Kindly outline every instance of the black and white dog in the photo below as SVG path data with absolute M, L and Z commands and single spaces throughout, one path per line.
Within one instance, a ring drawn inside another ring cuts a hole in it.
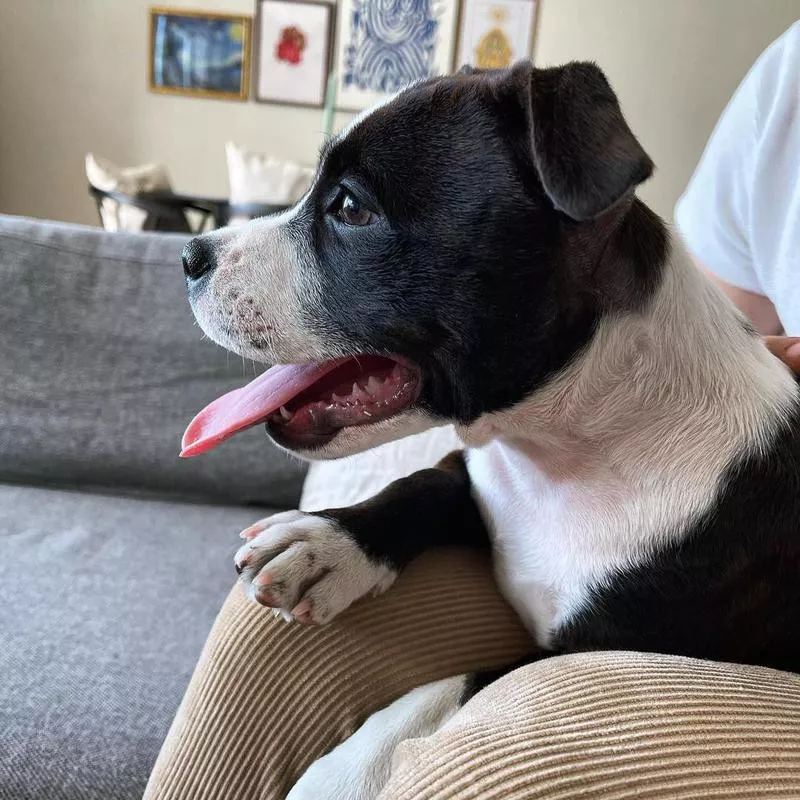
M 355 121 L 324 148 L 314 185 L 297 206 L 285 214 L 196 238 L 183 252 L 192 308 L 203 330 L 216 342 L 251 359 L 283 364 L 203 410 L 186 431 L 184 455 L 201 453 L 248 426 L 263 423 L 278 444 L 306 458 L 336 458 L 451 420 L 468 449 L 393 485 L 363 505 L 311 514 L 288 512 L 263 520 L 235 560 L 254 600 L 304 622 L 326 623 L 360 597 L 386 590 L 410 559 L 434 545 L 491 541 L 498 583 L 534 636 L 541 657 L 580 650 L 625 649 L 681 654 L 800 671 L 800 397 L 795 380 L 721 294 L 701 276 L 664 223 L 633 196 L 636 186 L 651 175 L 652 163 L 626 124 L 614 94 L 598 67 L 581 62 L 544 70 L 522 62 L 509 70 L 463 73 L 414 85 Z M 291 798 L 365 798 L 377 795 L 395 742 L 433 730 L 497 673 L 455 678 L 417 690 L 367 721 L 363 730 L 313 766 L 293 791 Z

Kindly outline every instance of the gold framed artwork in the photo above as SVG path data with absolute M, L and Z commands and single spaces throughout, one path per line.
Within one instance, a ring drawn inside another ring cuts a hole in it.
M 150 9 L 150 44 L 149 85 L 152 92 L 243 101 L 248 100 L 249 86 L 251 35 L 251 20 L 249 16 L 155 7 Z
M 468 64 L 481 69 L 495 69 L 508 67 L 517 61 L 532 56 L 539 0 L 463 0 L 459 22 L 456 68 Z

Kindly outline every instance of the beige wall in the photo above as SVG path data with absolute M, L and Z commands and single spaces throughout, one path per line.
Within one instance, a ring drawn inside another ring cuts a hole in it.
M 148 35 L 148 6 L 155 5 L 253 13 L 253 0 L 0 0 L 0 211 L 96 224 L 96 213 L 87 193 L 83 161 L 86 151 L 94 151 L 122 165 L 158 161 L 168 165 L 176 190 L 200 194 L 227 195 L 227 183 L 224 144 L 229 137 L 257 151 L 268 151 L 295 160 L 313 163 L 321 141 L 322 111 L 268 105 L 159 95 L 147 91 Z
M 606 71 L 619 96 L 630 125 L 657 165 L 657 174 L 641 190 L 641 196 L 664 216 L 670 217 L 675 202 L 686 185 L 719 116 L 739 82 L 764 48 L 800 17 L 800 0 L 543 0 L 536 60 L 541 66 L 576 59 L 593 59 Z
M 82 158 L 90 149 L 124 165 L 156 160 L 168 164 L 178 191 L 224 195 L 227 190 L 223 144 L 229 137 L 254 149 L 312 163 L 321 140 L 321 112 L 275 106 L 153 95 L 146 90 L 148 0 L 0 0 L 0 212 L 95 223 L 94 209 L 86 193 Z M 659 212 L 669 215 L 725 102 L 757 54 L 800 14 L 800 0 L 542 0 L 536 54 L 538 63 L 549 64 L 577 58 L 593 58 L 608 72 L 633 127 L 660 169 L 643 193 Z M 169 0 L 168 5 L 252 13 L 252 0 Z

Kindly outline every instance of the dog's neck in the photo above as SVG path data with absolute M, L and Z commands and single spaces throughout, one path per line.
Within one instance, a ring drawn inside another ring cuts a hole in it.
M 696 268 L 677 237 L 673 236 L 659 287 L 641 310 L 605 317 L 583 353 L 542 388 L 509 410 L 488 414 L 458 432 L 467 445 L 480 447 L 495 439 L 522 450 L 556 479 L 580 479 L 595 471 L 642 477 L 658 465 L 657 472 L 695 470 L 717 474 L 736 452 L 759 449 L 771 436 L 796 400 L 796 386 L 790 374 L 750 331 L 727 299 Z

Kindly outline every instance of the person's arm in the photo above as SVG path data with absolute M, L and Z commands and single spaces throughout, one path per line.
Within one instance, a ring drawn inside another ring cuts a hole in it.
M 776 310 L 770 299 L 764 295 L 735 286 L 725 281 L 716 274 L 703 266 L 698 265 L 707 276 L 720 288 L 737 307 L 751 321 L 757 332 L 764 336 L 775 336 L 782 332 L 782 326 Z
M 793 124 L 797 106 L 797 68 L 800 63 L 800 23 L 793 26 L 761 55 L 740 85 L 719 120 L 690 182 L 675 209 L 675 222 L 693 259 L 749 319 L 761 335 L 778 335 L 790 321 L 779 317 L 771 298 L 784 297 L 777 292 L 785 291 L 785 259 L 781 259 L 778 245 L 785 247 L 786 214 L 795 204 L 795 175 L 799 166 L 796 128 Z
M 792 337 L 776 335 L 782 332 L 782 326 L 774 305 L 766 296 L 737 287 L 724 281 L 701 264 L 696 265 L 711 279 L 748 318 L 756 329 L 764 338 L 765 343 L 772 353 L 786 363 L 796 374 L 800 375 L 800 337 Z
M 800 375 L 800 337 L 791 337 L 776 335 L 782 331 L 782 326 L 774 306 L 766 296 L 731 285 L 701 265 L 697 266 L 711 279 L 748 318 L 756 329 L 764 338 L 765 343 L 772 353 L 786 363 L 796 374 Z

